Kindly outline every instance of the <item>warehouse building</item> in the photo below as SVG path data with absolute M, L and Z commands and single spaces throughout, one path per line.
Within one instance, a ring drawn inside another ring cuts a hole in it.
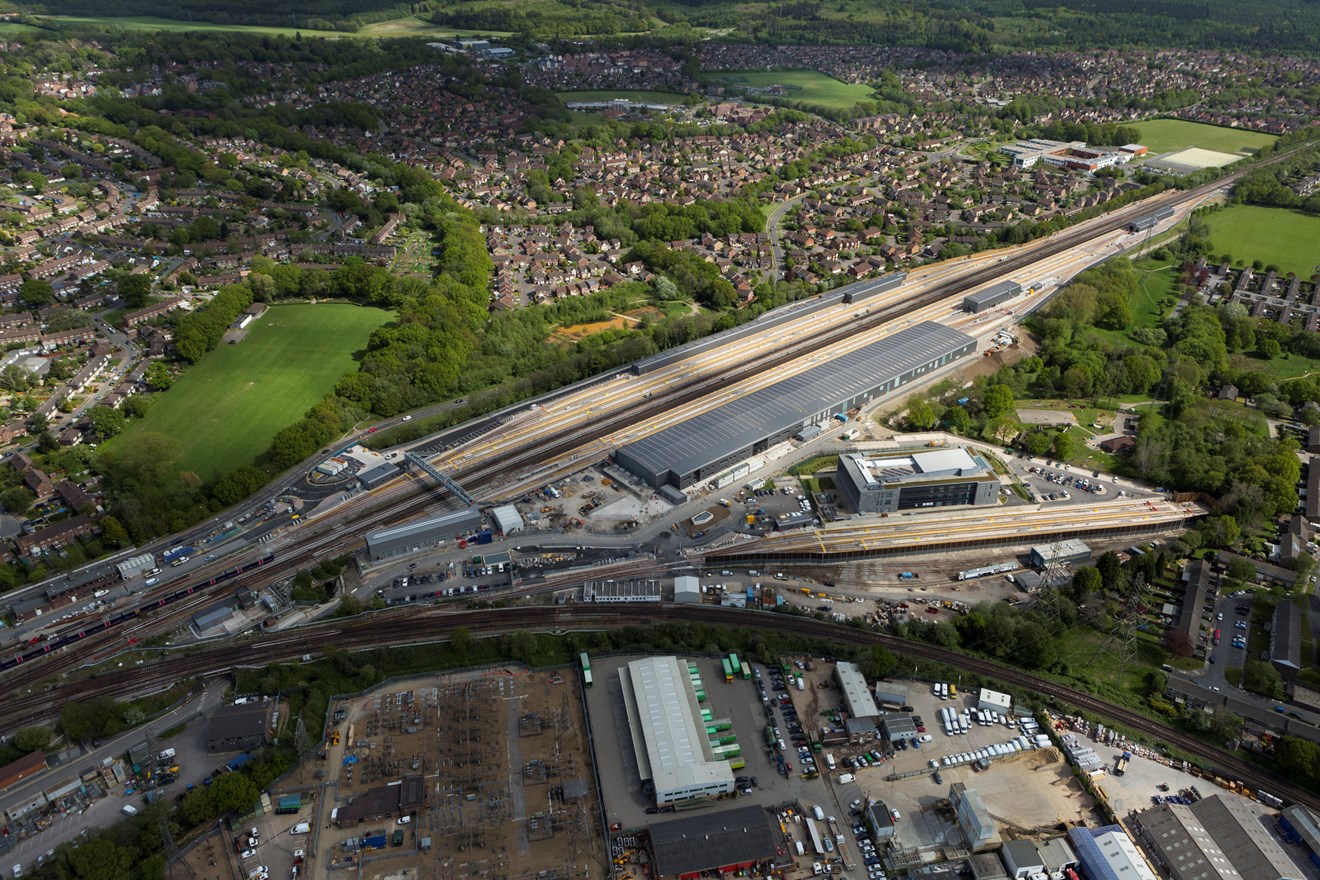
M 866 683 L 864 675 L 856 664 L 845 661 L 838 661 L 835 667 L 835 676 L 844 697 L 847 710 L 851 717 L 875 719 L 881 714 Z
M 965 310 L 974 314 L 986 311 L 1012 299 L 1022 294 L 1023 288 L 1020 283 L 1005 280 L 966 296 L 963 305 Z
M 825 423 L 836 414 L 858 407 L 938 370 L 976 351 L 976 340 L 959 331 L 931 322 L 922 322 L 770 385 L 750 392 L 617 450 L 616 463 L 655 488 L 669 484 L 681 489 L 715 476 L 734 464 L 787 439 L 807 425 Z
M 1009 714 L 1011 707 L 1012 699 L 1010 695 L 988 689 L 982 688 L 979 693 L 977 708 L 981 710 L 996 712 L 1005 715 Z
M 337 808 L 334 814 L 334 820 L 337 827 L 350 826 L 383 819 L 417 815 L 425 807 L 425 782 L 420 776 L 408 776 L 398 782 L 374 787 L 354 797 L 345 805 Z
M 885 739 L 891 743 L 904 739 L 910 739 L 917 736 L 916 726 L 909 714 L 905 713 L 886 713 L 881 716 L 880 723 L 881 732 Z
M 731 793 L 734 789 L 734 775 L 727 761 L 715 759 L 705 729 L 687 665 L 674 656 L 634 660 L 619 670 L 619 677 L 640 779 L 653 787 L 656 806 L 685 804 Z
M 908 701 L 907 693 L 905 689 L 898 688 L 891 684 L 887 683 L 878 683 L 874 692 L 874 698 L 878 706 L 892 706 L 896 708 L 907 705 Z
M 361 473 L 357 476 L 360 486 L 364 489 L 369 490 L 388 483 L 399 475 L 400 471 L 398 466 L 391 462 L 384 462 Z
M 117 563 L 116 567 L 122 580 L 128 580 L 155 567 L 155 556 L 150 553 L 143 553 L 129 558 Z
M 448 540 L 469 535 L 481 526 L 481 516 L 474 507 L 446 512 L 434 517 L 417 521 L 367 534 L 365 539 L 369 556 L 374 562 L 431 549 Z
M 949 798 L 969 847 L 974 852 L 983 852 L 998 848 L 1002 845 L 1002 839 L 995 822 L 977 791 L 969 788 L 962 782 L 957 782 L 950 787 Z
M 1009 877 L 1013 880 L 1027 880 L 1036 876 L 1063 877 L 1069 869 L 1075 869 L 1079 860 L 1065 838 L 1059 837 L 1044 841 L 1016 840 L 1006 843 L 1000 853 Z
M 700 579 L 694 576 L 680 576 L 675 578 L 674 595 L 674 602 L 680 604 L 699 604 L 701 599 Z
M 274 704 L 264 701 L 244 703 L 219 707 L 213 712 L 206 725 L 205 734 L 207 752 L 220 753 L 249 751 L 265 743 L 267 735 L 267 709 Z
M 1246 801 L 1234 795 L 1213 795 L 1192 805 L 1164 804 L 1142 811 L 1137 817 L 1138 829 L 1160 866 L 1175 880 L 1300 880 L 1303 873 Z
M 686 880 L 712 874 L 718 876 L 735 875 L 768 876 L 778 852 L 769 814 L 761 807 L 749 806 L 716 813 L 678 819 L 652 826 L 649 831 L 655 859 L 655 876 L 662 879 Z
M 997 503 L 1000 484 L 992 469 L 984 459 L 960 446 L 905 454 L 875 456 L 861 452 L 840 455 L 836 482 L 843 495 L 858 513 L 869 514 L 958 505 L 986 505 Z
M 866 824 L 871 834 L 880 846 L 885 841 L 893 838 L 897 832 L 891 811 L 883 801 L 871 800 L 865 809 Z
M 516 507 L 510 504 L 493 507 L 490 512 L 491 519 L 497 531 L 502 535 L 511 535 L 521 531 L 525 528 L 525 523 Z
M 1288 842 L 1301 846 L 1305 851 L 1309 860 L 1315 867 L 1320 868 L 1320 823 L 1307 807 L 1298 803 L 1282 810 L 1279 816 L 1279 826 L 1283 835 Z
M 1078 858 L 1078 872 L 1084 880 L 1158 880 L 1157 876 L 1143 857 L 1127 833 L 1118 824 L 1098 828 L 1076 827 L 1069 829 L 1068 838 Z
M 1087 562 L 1091 560 L 1092 550 L 1083 542 L 1076 539 L 1067 539 L 1048 545 L 1040 545 L 1031 548 L 1030 555 L 1031 564 L 1036 567 L 1044 567 L 1051 563 L 1070 564 Z

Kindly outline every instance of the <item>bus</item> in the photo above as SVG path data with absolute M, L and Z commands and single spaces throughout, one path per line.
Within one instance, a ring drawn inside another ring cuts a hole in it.
M 732 666 L 729 659 L 727 657 L 722 659 L 722 663 L 724 678 L 726 683 L 731 683 L 733 680 Z
M 752 675 L 749 663 L 744 660 L 741 664 L 741 675 L 744 680 L 751 680 Z
M 587 671 L 591 669 L 591 666 L 588 655 L 585 651 L 580 654 L 580 665 L 583 672 Z
M 736 674 L 741 672 L 741 664 L 737 654 L 732 652 L 729 656 L 731 667 Z
M 958 695 L 957 688 L 955 684 L 949 684 L 949 699 L 957 699 Z

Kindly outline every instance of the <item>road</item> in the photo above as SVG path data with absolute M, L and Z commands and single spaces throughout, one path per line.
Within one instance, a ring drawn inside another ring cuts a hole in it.
M 776 204 L 766 219 L 766 232 L 770 242 L 772 254 L 771 278 L 776 281 L 783 280 L 785 261 L 782 246 L 780 240 L 780 224 L 784 216 L 790 208 L 801 202 L 808 194 L 804 193 Z
M 768 332 L 640 376 L 615 378 L 566 395 L 558 392 L 513 414 L 494 430 L 433 456 L 431 464 L 481 488 L 481 498 L 489 500 L 520 495 L 550 477 L 607 457 L 616 447 L 758 387 L 921 320 L 940 320 L 984 338 L 1040 303 L 1057 282 L 1125 247 L 1139 243 L 1121 230 L 1123 219 L 1165 204 L 1189 204 L 1203 196 L 1206 189 L 1183 193 L 1171 193 L 1008 251 L 952 261 L 915 272 L 899 290 L 874 296 L 860 313 L 851 306 L 827 308 Z M 309 549 L 318 541 L 320 552 L 344 552 L 360 546 L 362 531 L 407 518 L 408 500 L 422 497 L 423 482 L 400 480 L 380 491 L 364 492 L 313 522 L 276 538 L 281 558 L 266 574 L 288 577 L 288 566 L 312 557 Z M 1019 307 L 979 315 L 966 315 L 957 308 L 960 294 L 1009 273 L 1040 288 Z M 204 595 L 160 613 L 150 629 L 157 631 L 203 604 Z M 209 533 L 233 513 L 228 512 L 181 536 L 190 543 Z M 285 491 L 288 474 L 260 497 L 277 497 Z
M 129 748 L 150 736 L 158 749 L 175 748 L 180 774 L 179 779 L 162 789 L 163 797 L 172 798 L 185 791 L 189 785 L 197 785 L 228 758 L 206 754 L 202 725 L 194 722 L 221 704 L 228 683 L 223 679 L 211 679 L 202 692 L 144 726 L 103 741 L 80 756 L 7 788 L 0 799 L 0 811 L 11 818 L 21 815 L 28 804 L 45 801 L 42 794 L 78 779 L 85 770 L 100 765 L 106 760 L 122 758 Z M 14 865 L 33 866 L 45 853 L 92 831 L 109 825 L 121 818 L 119 811 L 127 803 L 143 806 L 142 797 L 124 798 L 116 789 L 108 796 L 89 802 L 83 810 L 55 814 L 48 828 L 21 840 L 12 840 L 12 846 L 0 857 L 7 868 Z M 185 731 L 166 740 L 158 740 L 159 735 L 181 725 L 189 725 Z

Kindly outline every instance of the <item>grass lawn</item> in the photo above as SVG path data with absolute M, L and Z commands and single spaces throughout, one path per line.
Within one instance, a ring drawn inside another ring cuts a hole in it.
M 1157 119 L 1135 124 L 1141 134 L 1140 143 L 1148 147 L 1151 154 L 1161 154 L 1192 147 L 1239 155 L 1249 155 L 1259 148 L 1275 141 L 1274 135 L 1172 119 Z
M 1260 370 L 1279 380 L 1296 379 L 1315 374 L 1320 374 L 1320 360 L 1286 352 L 1283 356 L 1266 360 L 1248 356 L 1231 356 L 1231 362 L 1234 367 L 1251 370 Z
M 785 86 L 784 99 L 828 109 L 849 109 L 860 101 L 869 100 L 874 96 L 872 90 L 866 85 L 844 83 L 818 72 L 809 70 L 784 70 L 780 71 L 751 71 L 707 72 L 702 75 L 708 81 L 723 82 L 740 87 L 754 89 L 763 89 L 773 85 Z
M 55 23 L 91 24 L 135 30 L 168 31 L 174 32 L 193 31 L 209 31 L 236 32 L 293 37 L 298 32 L 304 37 L 334 38 L 357 37 L 380 38 L 405 37 L 442 37 L 466 35 L 506 36 L 507 32 L 485 31 L 481 32 L 439 27 L 414 17 L 409 17 L 374 23 L 354 32 L 329 31 L 303 28 L 233 24 L 222 24 L 204 21 L 186 21 L 148 16 L 127 17 L 105 16 L 45 16 Z
M 176 438 L 183 447 L 177 470 L 196 472 L 203 480 L 256 460 L 267 448 L 277 432 L 298 419 L 355 366 L 354 354 L 363 349 L 371 332 L 392 317 L 387 311 L 337 303 L 275 305 L 253 325 L 244 340 L 234 345 L 222 344 L 185 372 L 140 421 L 135 422 L 107 445 L 130 443 L 136 434 L 150 430 Z
M 685 96 L 677 93 L 639 90 L 585 90 L 581 91 L 563 91 L 555 93 L 565 102 L 576 101 L 593 102 L 626 99 L 639 103 L 678 105 L 682 103 Z
M 1308 279 L 1320 263 L 1320 218 L 1281 208 L 1269 208 L 1246 205 L 1236 205 L 1214 213 L 1206 218 L 1211 228 L 1211 245 L 1215 252 L 1229 254 L 1237 261 L 1251 262 L 1258 259 L 1265 265 L 1274 265 L 1282 272 L 1291 272 Z

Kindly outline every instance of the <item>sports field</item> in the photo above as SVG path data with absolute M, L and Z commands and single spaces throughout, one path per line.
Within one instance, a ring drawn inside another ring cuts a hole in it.
M 1272 135 L 1174 119 L 1157 119 L 1135 124 L 1141 133 L 1140 143 L 1148 147 L 1150 153 L 1156 155 L 1192 147 L 1217 152 L 1234 154 L 1238 156 L 1248 155 L 1263 146 L 1273 143 L 1276 137 Z
M 626 99 L 636 103 L 677 105 L 683 103 L 684 95 L 668 92 L 637 90 L 583 90 L 581 91 L 563 91 L 555 93 L 564 103 L 573 102 L 599 102 Z
M 222 344 L 188 369 L 169 391 L 165 392 L 142 420 L 136 421 L 107 446 L 130 443 L 137 432 L 154 431 L 176 438 L 183 448 L 178 471 L 194 471 L 202 480 L 258 459 L 278 431 L 299 419 L 355 367 L 354 353 L 364 349 L 370 333 L 392 317 L 388 311 L 338 303 L 276 305 L 252 325 L 241 343 Z
M 866 85 L 844 83 L 818 72 L 809 70 L 785 70 L 781 71 L 711 71 L 703 73 L 705 80 L 713 82 L 722 82 L 751 89 L 764 89 L 777 85 L 784 86 L 784 93 L 775 97 L 829 109 L 850 109 L 858 102 L 873 99 L 873 91 Z M 748 97 L 757 97 L 755 92 Z
M 1216 254 L 1231 254 L 1235 261 L 1250 263 L 1258 259 L 1265 265 L 1275 265 L 1283 272 L 1292 272 L 1303 278 L 1310 278 L 1320 261 L 1320 218 L 1285 209 L 1238 205 L 1211 214 L 1206 218 L 1211 228 L 1211 247 Z
M 406 37 L 427 37 L 432 38 L 473 35 L 479 32 L 440 27 L 413 17 L 402 18 L 370 24 L 355 32 L 330 31 L 288 27 L 214 23 L 203 21 L 186 21 L 148 16 L 130 17 L 102 16 L 45 16 L 53 22 L 60 23 L 91 24 L 128 29 L 177 32 L 190 31 L 218 31 L 270 35 L 330 38 L 360 37 L 379 38 Z M 483 31 L 482 36 L 507 36 L 507 32 Z

